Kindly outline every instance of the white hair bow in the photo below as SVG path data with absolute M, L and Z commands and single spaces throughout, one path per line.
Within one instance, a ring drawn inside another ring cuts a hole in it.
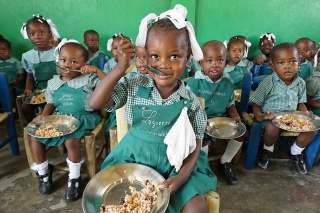
M 251 42 L 250 42 L 247 40 L 244 41 L 244 42 L 246 46 L 246 47 L 243 58 L 247 58 L 249 49 L 251 46 L 252 45 Z
M 119 34 L 122 36 L 122 35 L 120 32 L 118 35 L 118 33 L 114 34 L 107 42 L 107 51 L 111 51 L 112 49 L 112 45 L 114 37 L 119 37 Z
M 67 43 L 69 43 L 74 42 L 72 43 L 76 43 L 80 44 L 79 43 L 77 40 L 71 39 L 67 40 L 66 38 L 63 38 L 59 44 L 57 46 L 54 51 L 54 55 L 56 58 L 56 62 L 58 62 L 58 61 L 60 50 L 64 44 L 65 45 Z
M 139 27 L 139 33 L 136 40 L 136 45 L 141 47 L 145 47 L 146 40 L 149 22 L 150 23 L 153 21 L 158 21 L 159 19 L 168 18 L 174 24 L 177 29 L 180 29 L 184 27 L 188 30 L 191 46 L 192 54 L 195 60 L 198 61 L 203 59 L 203 54 L 201 49 L 196 39 L 195 33 L 191 23 L 188 21 L 186 21 L 187 9 L 183 6 L 179 4 L 178 4 L 171 10 L 169 10 L 162 13 L 158 17 L 156 14 L 152 13 L 148 15 L 144 18 L 142 20 Z
M 274 44 L 276 41 L 276 36 L 272 33 L 265 33 L 261 35 L 260 38 L 260 39 L 264 37 L 266 37 L 270 42 L 273 38 Z
M 42 17 L 38 14 L 39 15 L 34 15 L 33 13 L 33 17 L 37 17 L 39 22 L 42 23 L 43 23 L 41 19 L 46 20 L 50 27 L 50 30 L 52 34 L 52 38 L 53 36 L 54 40 L 58 40 L 60 37 L 59 33 L 58 33 L 56 25 L 53 23 L 51 19 L 47 19 L 47 20 L 43 17 Z M 21 27 L 20 31 L 23 37 L 23 38 L 28 39 L 29 39 L 26 28 L 26 23 L 23 23 L 22 27 Z

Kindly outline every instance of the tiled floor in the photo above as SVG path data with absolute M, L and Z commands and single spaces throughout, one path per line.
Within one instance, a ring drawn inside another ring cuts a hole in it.
M 279 159 L 287 156 L 276 150 L 274 155 L 276 159 L 267 170 L 262 170 L 256 166 L 253 170 L 246 170 L 244 166 L 245 154 L 245 150 L 243 150 L 239 165 L 234 167 L 238 177 L 238 184 L 231 186 L 226 184 L 216 169 L 217 161 L 210 162 L 211 168 L 218 177 L 218 187 L 217 191 L 221 198 L 220 212 L 225 213 L 241 212 L 248 213 L 265 213 L 273 212 L 282 213 L 304 212 L 313 213 L 320 212 L 320 165 L 319 163 L 309 171 L 307 175 L 300 175 L 291 172 L 287 165 L 287 159 Z M 43 213 L 48 212 L 82 212 L 82 208 L 81 199 L 75 202 L 65 202 L 64 197 L 67 179 L 67 172 L 55 170 L 53 174 L 54 185 L 54 189 L 52 193 L 45 196 L 38 193 L 38 182 L 37 178 L 33 177 L 29 168 L 26 157 L 21 133 L 21 129 L 17 125 L 19 136 L 19 142 L 21 154 L 17 157 L 12 157 L 9 145 L 0 150 L 0 212 L 5 213 L 28 212 L 32 213 L 39 212 Z M 54 164 L 65 164 L 65 156 L 63 156 L 53 148 L 49 153 L 49 161 Z M 217 143 L 212 146 L 210 153 L 212 156 L 215 149 L 219 151 L 224 149 L 225 144 Z M 85 174 L 83 174 L 84 182 L 85 185 L 88 181 Z M 4 129 L 0 128 L 0 134 L 3 134 Z

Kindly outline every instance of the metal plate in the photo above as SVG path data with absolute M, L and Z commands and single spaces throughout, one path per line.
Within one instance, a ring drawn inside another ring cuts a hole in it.
M 221 139 L 232 139 L 237 138 L 243 135 L 246 131 L 246 126 L 241 122 L 240 121 L 237 125 L 234 121 L 234 120 L 228 117 L 215 117 L 217 118 L 212 118 L 207 121 L 208 124 L 206 128 L 205 133 L 213 137 Z
M 157 203 L 153 208 L 152 212 L 157 213 L 161 213 L 165 212 L 169 202 L 170 196 L 170 192 L 168 188 L 161 190 L 157 187 L 159 185 L 165 180 L 157 171 L 147 166 L 139 164 L 131 163 L 124 164 L 120 164 L 109 167 L 103 170 L 98 173 L 90 180 L 85 189 L 83 193 L 82 202 L 82 208 L 85 213 L 99 212 L 100 207 L 102 204 L 109 205 L 118 205 L 128 192 L 130 194 L 129 186 L 136 187 L 139 191 L 143 186 L 142 181 L 146 180 L 150 180 L 152 184 L 156 186 L 157 194 Z M 135 177 L 136 181 L 135 180 L 132 184 L 128 177 Z
M 37 105 L 46 103 L 45 96 L 45 89 L 41 90 L 38 90 L 33 93 L 29 94 L 28 96 L 24 96 L 22 97 L 22 101 L 27 104 Z
M 57 130 L 63 133 L 63 135 L 66 135 L 71 133 L 78 129 L 80 125 L 80 121 L 76 118 L 72 116 L 64 115 L 52 115 L 48 116 L 44 116 L 44 120 L 35 119 L 26 126 L 26 130 L 29 135 L 34 136 L 38 138 L 55 138 L 53 137 L 40 137 L 35 135 L 36 130 L 47 126 L 50 125 L 54 126 Z M 56 136 L 54 137 L 58 137 L 60 136 Z
M 236 102 L 240 102 L 241 100 L 242 89 L 236 89 L 235 91 L 234 89 L 235 100 Z M 250 98 L 252 96 L 253 92 L 254 91 L 250 91 Z M 251 100 L 248 101 L 251 102 Z
M 282 111 L 284 112 L 277 113 L 275 118 L 272 120 L 273 124 L 282 129 L 285 130 L 293 132 L 307 132 L 314 131 L 320 129 L 320 117 L 317 116 L 313 114 L 310 118 L 306 112 L 300 111 Z M 305 131 L 307 130 L 293 130 L 288 127 L 289 128 L 284 128 L 284 127 L 279 125 L 278 122 L 278 120 L 282 118 L 282 117 L 287 114 L 290 115 L 294 115 L 295 117 L 303 119 L 308 120 L 313 124 L 315 128 L 311 130 Z

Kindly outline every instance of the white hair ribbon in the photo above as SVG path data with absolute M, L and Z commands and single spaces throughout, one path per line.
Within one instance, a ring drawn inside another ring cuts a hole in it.
M 313 67 L 317 67 L 318 61 L 318 56 L 320 49 L 318 49 L 318 50 L 314 57 L 314 62 Z
M 246 46 L 246 47 L 243 58 L 247 58 L 249 49 L 251 46 L 251 42 L 250 42 L 247 40 L 244 41 L 244 42 Z
M 276 42 L 276 36 L 272 33 L 265 33 L 261 35 L 260 38 L 260 39 L 264 37 L 265 37 L 270 41 L 272 41 L 272 38 L 275 44 Z
M 54 51 L 54 55 L 56 58 L 56 62 L 58 62 L 58 61 L 60 50 L 64 44 L 65 45 L 67 43 L 71 43 L 71 42 L 80 44 L 77 40 L 71 39 L 67 40 L 66 38 L 63 38 L 59 44 L 57 46 Z
M 44 22 L 40 19 L 46 20 L 49 25 L 51 33 L 52 33 L 52 38 L 53 36 L 54 40 L 58 40 L 60 37 L 59 33 L 58 33 L 56 25 L 53 23 L 51 19 L 47 19 L 47 21 L 45 18 L 38 14 L 39 15 L 34 15 L 33 13 L 33 17 L 37 17 L 39 22 L 42 23 Z M 26 28 L 26 23 L 23 23 L 22 27 L 21 27 L 20 31 L 24 39 L 29 39 Z
M 229 41 L 227 40 L 226 39 L 223 43 L 226 48 L 228 47 L 228 45 Z
M 122 34 L 120 33 L 117 33 L 113 35 L 107 42 L 107 51 L 111 51 L 112 50 L 112 46 L 113 40 L 114 38 L 119 37 L 119 34 L 122 36 Z
M 195 60 L 198 61 L 203 59 L 203 54 L 201 49 L 196 39 L 195 33 L 191 23 L 188 21 L 186 21 L 187 9 L 183 6 L 179 4 L 178 4 L 171 10 L 169 10 L 164 12 L 159 15 L 161 16 L 157 16 L 153 13 L 152 13 L 148 15 L 143 19 L 142 20 L 139 27 L 139 33 L 136 40 L 136 45 L 141 47 L 145 47 L 146 40 L 148 27 L 149 23 L 153 21 L 158 21 L 158 19 L 168 18 L 174 24 L 177 29 L 180 29 L 184 27 L 188 30 L 191 46 L 192 54 Z

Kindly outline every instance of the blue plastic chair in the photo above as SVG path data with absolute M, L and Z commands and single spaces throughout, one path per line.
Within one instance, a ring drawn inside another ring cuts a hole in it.
M 9 143 L 11 148 L 12 154 L 15 156 L 19 155 L 20 153 L 19 147 L 16 130 L 14 116 L 12 110 L 12 108 L 10 98 L 10 93 L 9 86 L 6 74 L 2 73 L 0 73 L 0 97 L 3 113 L 2 115 L 6 116 L 5 121 L 7 132 L 7 138 L 2 140 L 0 140 L 0 149 L 4 147 L 5 145 Z
M 104 71 L 102 70 L 104 70 L 104 66 L 105 64 L 108 60 L 104 57 L 100 58 L 100 65 L 99 66 L 100 70 Z

